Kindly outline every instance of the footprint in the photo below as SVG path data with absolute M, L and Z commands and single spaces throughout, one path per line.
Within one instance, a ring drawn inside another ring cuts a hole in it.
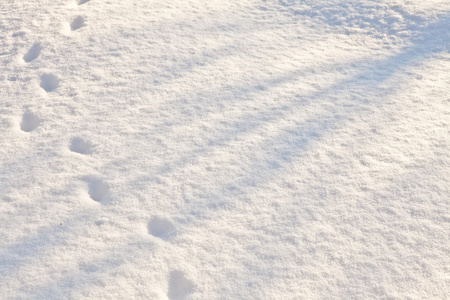
M 91 0 L 80 0 L 78 3 L 78 5 L 81 5 L 86 3 L 90 1 Z
M 60 81 L 55 75 L 49 74 L 43 74 L 41 77 L 41 81 L 40 85 L 46 92 L 50 92 L 54 90 L 59 87 L 59 83 Z
M 194 291 L 195 285 L 193 282 L 185 277 L 184 273 L 178 270 L 175 270 L 170 273 L 169 285 L 168 294 L 169 299 L 172 300 L 184 299 L 190 294 Z
M 23 59 L 27 63 L 32 61 L 38 57 L 39 56 L 42 49 L 42 47 L 40 43 L 35 43 L 24 56 Z
M 81 16 L 77 16 L 72 22 L 70 26 L 72 31 L 78 30 L 80 28 L 84 26 L 85 26 L 85 18 Z
M 88 180 L 89 189 L 88 193 L 92 200 L 99 202 L 100 202 L 106 198 L 104 197 L 107 197 L 109 193 L 109 186 L 107 183 L 100 179 L 92 179 Z
M 79 137 L 74 137 L 71 142 L 70 149 L 73 153 L 74 152 L 82 154 L 90 154 L 92 151 L 92 145 L 90 141 L 86 141 Z
M 149 221 L 148 226 L 148 230 L 149 234 L 162 239 L 168 239 L 176 235 L 176 229 L 172 222 L 167 219 L 159 217 L 154 217 Z
M 95 220 L 95 224 L 98 226 L 101 226 L 109 222 L 109 219 L 107 217 L 103 217 L 101 218 L 96 221 Z
M 13 32 L 12 37 L 23 37 L 27 34 L 26 33 L 25 31 L 19 31 L 14 33 Z
M 23 130 L 25 132 L 29 132 L 33 130 L 39 126 L 42 121 L 36 114 L 29 112 L 25 112 L 22 118 L 21 126 L 20 124 L 21 130 Z

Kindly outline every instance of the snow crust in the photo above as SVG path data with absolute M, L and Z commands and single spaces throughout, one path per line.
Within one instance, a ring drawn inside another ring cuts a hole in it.
M 231 0 L 227 1 L 99 0 L 2 0 L 0 10 L 0 299 L 450 299 L 450 3 L 446 0 L 358 0 Z

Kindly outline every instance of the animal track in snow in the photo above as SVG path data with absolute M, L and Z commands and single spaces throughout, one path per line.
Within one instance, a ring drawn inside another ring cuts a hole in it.
M 95 220 L 95 224 L 98 226 L 101 226 L 105 224 L 109 221 L 109 219 L 105 217 L 103 217 L 101 218 L 96 221 Z
M 173 236 L 176 235 L 176 229 L 172 222 L 167 219 L 159 217 L 154 217 L 149 221 L 148 226 L 148 230 L 149 234 L 162 239 L 168 239 Z
M 92 145 L 90 141 L 83 140 L 83 139 L 79 137 L 74 137 L 71 142 L 70 149 L 73 153 L 74 152 L 82 154 L 90 154 L 92 151 Z
M 70 26 L 72 31 L 78 30 L 80 28 L 84 26 L 85 26 L 85 18 L 81 16 L 77 16 L 72 22 Z
M 109 186 L 107 183 L 100 179 L 91 179 L 88 181 L 89 187 L 89 195 L 93 201 L 101 202 L 108 195 L 109 191 Z
M 168 294 L 168 298 L 171 300 L 185 299 L 186 297 L 194 291 L 195 285 L 193 282 L 185 277 L 184 273 L 178 270 L 175 270 L 170 273 L 169 285 Z
M 90 1 L 91 0 L 80 0 L 78 3 L 78 5 L 81 5 L 86 3 Z
M 38 57 L 39 56 L 42 49 L 42 47 L 40 43 L 35 43 L 28 51 L 24 56 L 23 59 L 27 63 L 32 61 Z
M 33 130 L 39 126 L 42 121 L 36 114 L 29 112 L 25 112 L 22 118 L 21 124 L 20 126 L 22 131 L 27 132 L 29 132 Z
M 41 81 L 40 85 L 46 92 L 50 92 L 54 90 L 59 87 L 60 80 L 54 75 L 50 74 L 43 74 L 41 77 Z

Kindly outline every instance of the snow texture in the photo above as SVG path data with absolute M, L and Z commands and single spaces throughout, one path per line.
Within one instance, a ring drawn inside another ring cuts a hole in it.
M 0 299 L 450 299 L 450 2 L 446 0 L 359 0 L 231 0 L 227 1 L 105 0 L 1 0 L 0 13 Z

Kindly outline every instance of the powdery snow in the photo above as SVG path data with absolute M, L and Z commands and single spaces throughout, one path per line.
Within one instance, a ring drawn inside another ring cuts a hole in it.
M 374 1 L 314 0 L 175 1 L 149 0 L 67 0 L 61 1 L 2 0 L 0 4 L 0 299 L 450 299 L 450 3 L 446 0 L 386 0 Z

